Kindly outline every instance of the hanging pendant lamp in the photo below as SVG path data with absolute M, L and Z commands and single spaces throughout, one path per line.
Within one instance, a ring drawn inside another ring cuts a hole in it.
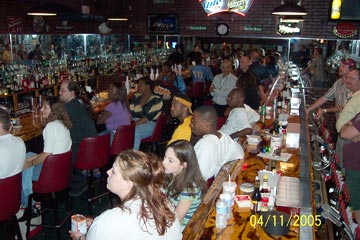
M 288 1 L 277 7 L 276 6 L 272 12 L 273 15 L 285 15 L 300 16 L 307 15 L 305 8 L 300 5 L 297 4 L 293 1 L 288 0 Z
M 286 15 L 281 17 L 281 22 L 286 22 L 293 23 L 300 22 L 304 21 L 304 20 L 303 16 L 299 15 L 296 16 L 292 15 Z

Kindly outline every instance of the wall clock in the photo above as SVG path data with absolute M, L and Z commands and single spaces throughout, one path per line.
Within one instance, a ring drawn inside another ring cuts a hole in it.
M 228 34 L 230 30 L 229 26 L 225 23 L 219 23 L 218 25 L 217 23 L 216 29 L 216 33 L 220 36 L 224 36 Z

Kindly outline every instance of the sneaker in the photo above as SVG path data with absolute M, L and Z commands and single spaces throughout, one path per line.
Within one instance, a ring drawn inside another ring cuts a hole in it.
M 81 189 L 72 189 L 68 192 L 69 196 L 73 197 L 77 197 L 81 195 L 86 191 L 87 191 L 87 185 L 86 185 Z

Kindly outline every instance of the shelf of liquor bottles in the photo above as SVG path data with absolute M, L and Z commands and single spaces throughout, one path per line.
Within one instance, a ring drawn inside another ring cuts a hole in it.
M 38 61 L 24 62 L 20 64 L 16 64 L 2 65 L 0 68 L 0 104 L 16 112 L 26 111 L 26 109 L 30 109 L 30 99 L 41 96 L 54 95 L 58 95 L 58 87 L 61 81 L 71 79 L 69 80 L 77 81 L 81 87 L 91 84 L 95 89 L 98 85 L 97 81 L 99 77 L 116 73 L 116 64 L 119 62 L 114 58 L 109 58 L 105 59 L 101 58 L 88 58 L 83 60 L 69 61 L 56 60 L 52 61 Z

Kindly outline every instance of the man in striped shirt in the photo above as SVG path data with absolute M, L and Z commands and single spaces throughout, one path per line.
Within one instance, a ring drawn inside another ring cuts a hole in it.
M 356 68 L 356 63 L 353 59 L 349 58 L 340 62 L 339 73 L 340 78 L 335 82 L 325 95 L 320 98 L 305 110 L 308 115 L 312 110 L 318 109 L 317 112 L 316 117 L 319 118 L 325 113 L 331 112 L 335 113 L 336 120 L 339 116 L 339 113 L 346 102 L 347 101 L 350 90 L 346 88 L 345 82 L 345 78 L 348 73 L 352 69 Z M 324 109 L 320 108 L 325 102 L 330 101 L 335 100 L 335 106 L 331 108 Z

